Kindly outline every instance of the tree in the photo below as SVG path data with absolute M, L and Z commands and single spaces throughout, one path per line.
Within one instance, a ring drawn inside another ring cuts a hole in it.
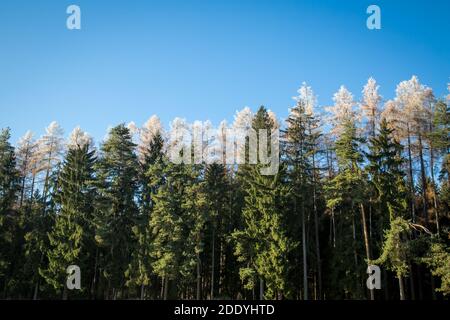
M 87 288 L 92 289 L 92 281 L 95 272 L 96 254 L 94 236 L 95 231 L 93 222 L 95 217 L 96 191 L 94 179 L 95 151 L 92 147 L 91 138 L 78 127 L 72 132 L 68 147 L 68 151 L 58 177 L 57 187 L 52 196 L 57 208 L 54 225 L 48 234 L 50 247 L 47 253 L 48 263 L 48 268 L 40 268 L 40 273 L 55 290 L 61 290 L 63 299 L 67 299 L 68 295 L 67 287 L 65 286 L 66 270 L 69 265 L 78 265 L 83 272 L 83 291 Z
M 380 130 L 378 135 L 370 139 L 369 152 L 367 155 L 369 161 L 368 170 L 371 177 L 371 182 L 375 188 L 376 192 L 380 215 L 384 217 L 386 213 L 389 213 L 385 222 L 393 221 L 396 217 L 404 216 L 406 209 L 406 187 L 404 182 L 402 169 L 403 159 L 401 156 L 402 148 L 400 144 L 392 137 L 393 129 L 389 129 L 386 119 L 383 119 L 380 126 Z
M 442 292 L 444 296 L 450 295 L 450 248 L 441 242 L 434 241 L 431 245 L 431 248 L 427 256 L 422 259 L 430 268 L 433 275 L 441 278 L 441 286 L 436 291 Z
M 54 170 L 60 162 L 64 146 L 63 131 L 57 122 L 52 122 L 46 129 L 46 134 L 43 135 L 38 141 L 37 159 L 38 163 L 38 172 L 44 172 L 43 184 L 43 188 L 42 192 L 44 205 L 44 212 L 46 208 L 47 197 L 50 191 L 49 188 L 49 180 Z
M 3 129 L 0 133 L 0 280 L 0 287 L 6 291 L 8 285 L 7 278 L 11 272 L 10 267 L 13 262 L 15 243 L 15 233 L 19 224 L 18 214 L 15 208 L 15 203 L 20 186 L 19 183 L 19 174 L 16 168 L 16 160 L 14 148 L 9 142 L 10 136 L 10 129 Z
M 409 223 L 403 217 L 398 217 L 391 221 L 390 228 L 385 233 L 385 241 L 383 245 L 381 257 L 371 262 L 374 264 L 379 264 L 386 265 L 389 269 L 395 273 L 399 283 L 400 300 L 406 300 L 403 278 L 408 275 L 411 256 L 411 248 L 410 235 L 411 231 Z
M 151 231 L 149 227 L 149 222 L 155 206 L 155 196 L 159 188 L 164 183 L 161 174 L 164 164 L 164 144 L 161 124 L 156 116 L 152 116 L 145 124 L 140 133 L 140 142 L 138 146 L 139 164 L 139 183 L 140 187 L 139 198 L 139 215 L 136 221 L 136 225 L 132 228 L 136 246 L 133 250 L 131 261 L 126 271 L 127 285 L 131 286 L 135 285 L 140 287 L 140 298 L 145 299 L 145 290 L 151 281 L 151 254 L 148 249 L 151 245 Z
M 363 114 L 367 120 L 367 128 L 370 136 L 375 136 L 377 121 L 379 117 L 380 112 L 379 107 L 382 97 L 378 94 L 379 87 L 375 79 L 370 77 L 362 92 L 363 94 L 363 99 L 360 105 L 362 110 Z
M 311 88 L 304 83 L 299 90 L 299 96 L 295 98 L 298 104 L 291 109 L 289 117 L 286 121 L 287 123 L 287 128 L 285 132 L 285 146 L 286 161 L 288 166 L 289 184 L 291 190 L 294 210 L 293 225 L 297 225 L 297 217 L 301 217 L 301 230 L 293 229 L 293 235 L 301 234 L 299 241 L 302 245 L 303 271 L 303 296 L 306 301 L 308 298 L 308 286 L 307 231 L 306 227 L 307 221 L 306 214 L 311 211 L 314 211 L 315 240 L 315 244 L 319 284 L 319 298 L 321 295 L 321 269 L 320 252 L 317 199 L 316 156 L 320 134 L 317 130 L 318 125 L 318 121 L 313 114 L 316 100 Z
M 338 160 L 339 171 L 335 177 L 329 181 L 325 187 L 327 195 L 327 206 L 333 210 L 339 210 L 341 217 L 339 217 L 342 228 L 342 234 L 341 239 L 337 239 L 337 247 L 340 257 L 345 251 L 347 255 L 347 263 L 352 260 L 351 256 L 353 255 L 354 265 L 353 269 L 356 276 L 357 282 L 355 286 L 351 285 L 352 281 L 347 279 L 350 282 L 343 282 L 343 285 L 356 296 L 360 296 L 360 280 L 361 268 L 359 262 L 358 243 L 356 239 L 358 223 L 355 219 L 355 213 L 359 211 L 361 215 L 361 226 L 363 231 L 366 259 L 370 261 L 370 250 L 366 220 L 365 209 L 365 196 L 367 188 L 366 178 L 361 166 L 363 159 L 360 144 L 364 141 L 357 136 L 357 130 L 353 120 L 348 120 L 342 125 L 343 131 L 336 143 L 336 152 Z M 349 246 L 348 240 L 348 234 L 352 234 L 352 245 Z M 374 299 L 373 290 L 371 290 L 371 299 Z M 348 228 L 348 221 L 351 225 L 351 229 Z M 351 269 L 351 264 L 346 267 Z M 338 257 L 337 258 L 342 261 L 342 258 Z
M 337 92 L 333 96 L 334 105 L 325 109 L 331 114 L 328 119 L 331 123 L 332 127 L 330 131 L 334 136 L 339 135 L 343 132 L 345 128 L 345 124 L 350 121 L 354 121 L 360 119 L 356 117 L 356 114 L 353 108 L 355 104 L 353 95 L 344 87 L 346 86 L 341 86 Z
M 214 299 L 220 279 L 217 277 L 217 270 L 219 270 L 219 277 L 222 269 L 217 267 L 217 262 L 219 259 L 219 263 L 225 253 L 226 241 L 227 231 L 230 227 L 226 224 L 231 223 L 228 209 L 229 201 L 229 196 L 227 192 L 229 188 L 229 182 L 225 165 L 214 163 L 207 166 L 205 172 L 204 194 L 206 198 L 208 231 L 211 241 L 211 279 L 210 298 Z
M 245 288 L 254 290 L 256 277 L 260 279 L 260 298 L 274 299 L 282 297 L 287 289 L 286 280 L 288 269 L 287 257 L 293 243 L 288 237 L 285 231 L 286 222 L 283 209 L 287 189 L 282 187 L 283 170 L 272 176 L 261 175 L 260 169 L 264 166 L 260 161 L 257 165 L 249 165 L 243 173 L 246 188 L 245 205 L 242 213 L 243 229 L 234 231 L 233 237 L 236 242 L 236 248 L 235 253 L 240 263 L 246 263 L 239 271 L 241 279 L 245 284 Z M 265 108 L 261 107 L 253 120 L 253 130 L 266 129 L 271 134 L 273 125 Z
M 135 147 L 129 129 L 122 124 L 111 129 L 108 138 L 101 147 L 101 156 L 97 165 L 98 178 L 101 183 L 99 194 L 103 203 L 97 222 L 96 239 L 98 244 L 103 250 L 104 259 L 103 274 L 107 281 L 107 293 L 112 289 L 112 297 L 117 298 L 119 291 L 126 285 L 125 273 L 131 258 L 131 250 L 134 246 L 132 229 L 138 216 L 138 210 L 135 200 L 138 182 L 138 164 L 137 157 L 134 151 Z
M 32 191 L 31 191 L 34 179 L 33 170 L 36 166 L 36 153 L 37 145 L 33 138 L 33 134 L 29 131 L 19 140 L 16 151 L 17 165 L 20 174 L 21 182 L 21 187 L 20 196 L 19 207 L 22 207 L 24 201 L 28 194 L 28 199 L 32 197 Z

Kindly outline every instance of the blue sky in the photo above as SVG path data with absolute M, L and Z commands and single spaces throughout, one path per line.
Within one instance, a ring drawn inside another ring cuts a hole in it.
M 273 110 L 281 117 L 286 117 L 289 107 L 293 105 L 292 97 L 304 80 L 316 91 L 321 105 L 330 104 L 333 93 L 344 83 L 358 99 L 368 76 L 374 76 L 381 86 L 381 92 L 385 98 L 393 97 L 396 84 L 416 74 L 423 83 L 433 87 L 437 96 L 444 96 L 450 75 L 450 0 L 429 1 L 359 0 L 349 1 L 285 0 L 167 1 L 44 0 L 40 1 L 6 0 L 0 2 L 0 127 L 11 126 L 14 142 L 29 129 L 40 135 L 51 120 L 56 120 L 69 132 L 78 124 L 98 140 L 103 137 L 108 126 L 131 121 L 141 126 L 152 114 L 158 114 L 165 124 L 178 115 L 190 121 L 211 119 L 215 124 L 224 118 L 231 121 L 236 110 L 248 105 L 254 110 L 262 104 Z M 71 31 L 66 29 L 66 7 L 71 4 L 80 5 L 82 13 L 82 31 Z M 366 29 L 366 8 L 371 4 L 380 5 L 382 17 L 382 30 L 373 31 Z

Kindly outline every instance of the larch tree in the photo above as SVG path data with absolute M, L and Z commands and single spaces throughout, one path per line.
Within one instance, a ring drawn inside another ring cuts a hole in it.
M 355 103 L 354 98 L 351 92 L 346 89 L 345 86 L 341 86 L 337 92 L 333 96 L 334 105 L 326 108 L 326 110 L 329 114 L 328 120 L 329 120 L 332 127 L 330 131 L 333 135 L 337 136 L 341 134 L 345 128 L 345 124 L 349 121 L 354 121 L 358 119 L 357 115 L 354 109 Z
M 364 116 L 367 122 L 367 130 L 370 136 L 373 137 L 375 136 L 377 126 L 377 122 L 379 118 L 380 112 L 380 103 L 382 99 L 379 93 L 379 86 L 374 78 L 370 77 L 367 83 L 364 87 L 362 92 L 363 96 L 362 102 L 360 104 L 361 109 Z
M 19 207 L 22 207 L 24 200 L 31 199 L 32 195 L 33 170 L 37 164 L 35 162 L 36 158 L 37 144 L 33 137 L 33 133 L 29 130 L 24 136 L 20 138 L 16 151 L 17 165 L 20 174 L 21 180 L 21 189 L 20 194 Z
M 47 197 L 49 193 L 49 186 L 50 178 L 54 169 L 61 161 L 61 157 L 64 150 L 64 145 L 63 130 L 57 122 L 53 122 L 46 128 L 46 132 L 38 141 L 38 149 L 37 153 L 38 159 L 38 171 L 43 172 L 44 176 L 43 178 L 42 193 L 44 204 L 44 211 L 46 206 Z

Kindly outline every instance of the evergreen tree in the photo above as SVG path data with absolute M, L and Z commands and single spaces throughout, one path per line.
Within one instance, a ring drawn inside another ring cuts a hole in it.
M 260 162 L 256 165 L 247 165 L 243 175 L 246 190 L 245 205 L 242 213 L 243 229 L 234 232 L 233 237 L 237 243 L 235 252 L 239 262 L 243 264 L 240 270 L 240 276 L 247 289 L 254 289 L 256 285 L 256 280 L 259 279 L 260 297 L 268 299 L 280 298 L 287 294 L 286 278 L 289 264 L 287 257 L 292 247 L 292 242 L 288 237 L 285 230 L 286 222 L 283 206 L 286 202 L 286 196 L 287 190 L 282 184 L 284 173 L 282 168 L 276 175 L 262 175 L 260 170 L 265 166 Z M 273 125 L 265 108 L 261 107 L 256 114 L 252 124 L 254 130 L 265 129 L 271 134 Z
M 108 138 L 101 147 L 101 156 L 97 166 L 98 178 L 101 183 L 99 190 L 102 203 L 102 208 L 97 222 L 96 239 L 102 249 L 102 270 L 107 282 L 107 295 L 112 294 L 112 298 L 117 298 L 121 289 L 126 285 L 125 272 L 131 259 L 132 248 L 134 248 L 133 233 L 132 229 L 138 217 L 138 210 L 135 200 L 137 194 L 138 178 L 138 164 L 135 152 L 135 145 L 132 141 L 130 130 L 122 124 L 111 129 Z
M 140 180 L 140 194 L 139 201 L 140 213 L 133 228 L 133 236 L 135 240 L 135 247 L 133 250 L 131 261 L 126 271 L 127 283 L 128 286 L 139 286 L 140 298 L 144 300 L 146 293 L 146 287 L 150 285 L 152 272 L 151 267 L 151 254 L 149 251 L 151 244 L 151 231 L 149 226 L 150 218 L 153 212 L 155 205 L 155 196 L 160 186 L 163 182 L 162 173 L 163 166 L 165 166 L 163 148 L 164 144 L 161 129 L 154 117 L 152 117 L 147 124 L 146 130 L 146 135 L 141 136 L 140 153 L 140 170 L 139 174 Z
M 58 177 L 57 189 L 53 192 L 53 199 L 56 205 L 57 211 L 53 228 L 48 234 L 50 247 L 47 253 L 48 263 L 48 269 L 40 269 L 40 273 L 54 289 L 61 292 L 63 299 L 67 299 L 68 293 L 65 283 L 67 266 L 78 265 L 83 272 L 82 283 L 82 291 L 89 294 L 91 289 L 95 263 L 94 221 L 95 213 L 96 193 L 94 179 L 95 152 L 89 141 L 75 139 L 69 149 Z M 73 135 L 78 139 L 80 131 L 75 129 Z
M 369 152 L 367 155 L 369 162 L 368 168 L 371 178 L 371 184 L 375 187 L 380 216 L 385 220 L 381 225 L 382 229 L 389 222 L 400 216 L 404 216 L 406 212 L 406 202 L 407 192 L 404 180 L 404 174 L 402 170 L 403 160 L 401 156 L 402 148 L 400 144 L 393 138 L 392 134 L 394 130 L 389 128 L 386 119 L 383 119 L 380 125 L 380 130 L 378 135 L 370 139 Z
M 308 265 L 308 243 L 307 230 L 310 212 L 314 212 L 315 236 L 315 252 L 317 260 L 318 276 L 321 283 L 320 258 L 320 249 L 318 229 L 317 192 L 315 162 L 319 133 L 315 130 L 318 126 L 318 121 L 313 114 L 313 108 L 315 103 L 315 99 L 310 88 L 305 83 L 299 91 L 300 95 L 297 99 L 297 105 L 291 111 L 287 121 L 287 128 L 285 132 L 285 155 L 288 168 L 288 182 L 291 191 L 292 205 L 292 214 L 290 226 L 291 237 L 296 238 L 298 242 L 302 244 L 302 254 L 297 256 L 302 257 L 302 261 L 298 261 L 295 265 L 303 265 L 303 297 L 306 301 L 309 295 L 308 276 L 309 272 Z M 300 274 L 299 270 L 292 268 L 293 274 Z M 319 284 L 319 295 L 320 297 L 321 286 Z
M 18 213 L 15 208 L 15 204 L 20 186 L 19 183 L 19 174 L 16 168 L 16 160 L 13 146 L 9 143 L 10 135 L 10 129 L 3 129 L 0 133 L 0 287 L 5 293 L 8 285 L 8 277 L 12 274 L 10 268 L 13 263 L 15 256 L 14 248 L 15 248 L 16 235 L 15 233 L 20 223 Z
M 332 276 L 337 278 L 333 280 L 339 283 L 338 287 L 351 296 L 360 298 L 362 294 L 361 290 L 362 286 L 361 275 L 363 271 L 361 263 L 360 250 L 361 252 L 360 243 L 357 238 L 359 225 L 363 231 L 365 253 L 368 261 L 370 258 L 370 250 L 369 246 L 365 212 L 365 193 L 367 189 L 366 178 L 361 168 L 363 158 L 360 146 L 362 139 L 357 137 L 357 131 L 354 120 L 349 119 L 342 124 L 342 133 L 336 143 L 336 152 L 338 160 L 339 171 L 335 177 L 329 181 L 326 186 L 327 198 L 327 205 L 331 210 L 339 212 L 338 219 L 338 227 L 336 232 L 340 233 L 336 240 L 336 248 L 333 256 L 337 261 L 331 259 L 331 265 L 334 266 Z M 353 274 L 340 278 L 340 274 L 345 273 L 345 270 L 353 270 Z M 359 224 L 357 217 L 359 212 L 361 215 L 361 221 Z

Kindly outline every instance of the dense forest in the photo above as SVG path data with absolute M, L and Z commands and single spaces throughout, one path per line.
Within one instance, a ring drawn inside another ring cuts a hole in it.
M 183 119 L 174 119 L 168 132 L 164 130 L 157 116 L 152 116 L 140 129 L 133 123 L 119 125 L 110 129 L 102 142 L 96 146 L 91 137 L 77 126 L 66 140 L 60 126 L 53 121 L 38 140 L 28 131 L 14 147 L 7 127 L 0 133 L 0 299 L 7 299 L 357 299 L 395 300 L 402 299 L 446 299 L 450 293 L 450 131 L 449 96 L 439 98 L 415 77 L 398 84 L 395 97 L 390 100 L 381 98 L 376 80 L 370 78 L 361 93 L 361 98 L 356 98 L 343 86 L 334 94 L 332 106 L 319 106 L 312 88 L 303 83 L 284 121 L 263 106 L 254 113 L 247 107 L 235 113 L 234 123 L 221 122 L 220 128 L 240 127 L 267 130 L 269 135 L 277 130 L 280 136 L 280 166 L 276 175 L 262 175 L 260 169 L 266 165 L 260 158 L 256 164 L 173 163 L 167 155 L 168 134 L 177 127 L 210 126 L 210 122 L 189 124 Z M 381 290 L 369 290 L 366 285 L 368 264 L 381 267 L 382 279 Z M 81 270 L 81 290 L 68 290 L 66 286 L 66 268 L 76 264 Z M 215 141 L 203 141 L 206 147 Z

